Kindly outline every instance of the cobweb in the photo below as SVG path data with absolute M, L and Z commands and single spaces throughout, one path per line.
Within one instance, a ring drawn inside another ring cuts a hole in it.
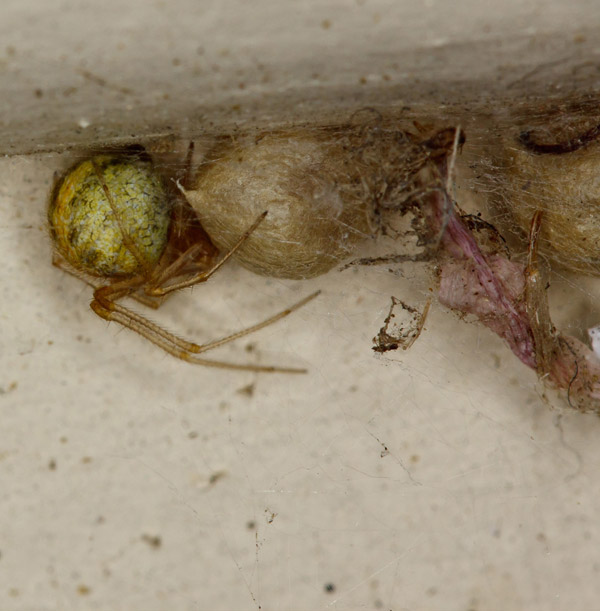
M 164 356 L 137 336 L 96 319 L 89 310 L 90 288 L 51 266 L 44 205 L 54 177 L 73 163 L 75 154 L 2 159 L 1 236 L 5 262 L 0 409 L 3 421 L 2 462 L 5 473 L 0 517 L 11 526 L 1 544 L 0 600 L 3 608 L 160 609 L 551 609 L 593 607 L 596 599 L 598 497 L 595 492 L 598 419 L 569 408 L 565 397 L 553 398 L 535 368 L 525 366 L 496 333 L 463 312 L 453 312 L 436 301 L 439 259 L 335 269 L 308 282 L 257 276 L 232 263 L 206 285 L 170 299 L 152 318 L 186 335 L 207 340 L 252 323 L 306 293 L 306 282 L 323 295 L 291 318 L 223 350 L 219 357 L 305 365 L 310 373 L 297 378 L 198 369 Z M 515 221 L 514 198 L 519 191 L 506 160 L 506 149 L 521 147 L 519 136 L 530 126 L 538 136 L 563 141 L 564 131 L 539 134 L 545 110 L 497 114 L 495 122 L 447 120 L 439 128 L 462 126 L 467 137 L 448 194 L 462 212 L 482 219 L 468 226 L 479 244 L 500 234 L 504 240 L 485 246 L 520 265 L 527 265 L 529 224 Z M 555 327 L 584 343 L 596 320 L 597 278 L 555 256 L 541 237 L 538 263 L 549 285 L 549 311 Z M 420 334 L 408 349 L 373 353 L 373 340 L 386 321 L 392 295 L 420 313 L 432 301 Z M 592 142 L 570 154 L 594 155 Z

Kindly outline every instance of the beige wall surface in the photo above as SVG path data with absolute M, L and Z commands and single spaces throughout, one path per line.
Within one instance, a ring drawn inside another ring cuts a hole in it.
M 596 0 L 414 1 L 355 0 L 299 1 L 23 1 L 5 0 L 0 8 L 0 247 L 3 264 L 0 306 L 0 609 L 197 610 L 260 609 L 527 610 L 594 609 L 598 601 L 600 419 L 547 406 L 534 372 L 527 370 L 491 332 L 434 304 L 421 337 L 409 351 L 375 355 L 370 346 L 387 313 L 391 294 L 417 306 L 424 304 L 431 280 L 417 269 L 357 268 L 302 282 L 259 277 L 231 263 L 204 286 L 176 295 L 151 317 L 169 329 L 204 342 L 249 325 L 320 288 L 323 295 L 286 320 L 211 354 L 222 360 L 307 367 L 308 374 L 296 376 L 212 370 L 175 361 L 134 334 L 100 320 L 88 308 L 92 289 L 52 266 L 45 207 L 53 179 L 82 149 L 173 136 L 185 142 L 248 128 L 302 122 L 327 123 L 370 105 L 397 115 L 408 106 L 427 116 L 460 117 L 468 126 L 470 107 L 501 111 L 532 97 L 594 92 L 598 86 L 600 6 Z M 580 304 L 598 294 L 597 280 L 563 281 L 553 287 L 559 316 L 577 328 Z
M 345 0 L 282 2 L 271 0 L 252 3 L 241 0 L 178 0 L 174 2 L 134 0 L 125 4 L 116 0 L 52 2 L 6 0 L 1 9 L 0 89 L 3 93 L 0 111 L 0 152 L 15 153 L 48 150 L 75 144 L 158 135 L 195 136 L 241 125 L 293 121 L 326 121 L 366 105 L 379 104 L 398 109 L 407 104 L 447 104 L 471 102 L 484 96 L 518 98 L 524 95 L 554 93 L 562 86 L 584 90 L 595 85 L 600 7 L 594 0 L 579 0 L 569 3 L 544 0 L 485 2 L 475 0 L 410 2 L 382 0 Z

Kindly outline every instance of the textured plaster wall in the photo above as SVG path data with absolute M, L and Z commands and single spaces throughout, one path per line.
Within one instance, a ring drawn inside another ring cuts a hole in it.
M 54 174 L 69 161 L 65 148 L 173 134 L 185 138 L 241 127 L 336 117 L 373 103 L 398 111 L 406 104 L 436 107 L 522 100 L 524 95 L 596 88 L 599 43 L 600 7 L 593 0 L 512 2 L 438 1 L 216 2 L 19 2 L 8 0 L 0 8 L 0 153 L 0 246 L 0 608 L 9 610 L 92 609 L 196 610 L 235 609 L 551 610 L 596 608 L 598 594 L 600 419 L 550 409 L 541 398 L 535 375 L 522 367 L 498 338 L 434 305 L 422 336 L 409 351 L 378 357 L 369 348 L 394 296 L 422 305 L 430 287 L 415 269 L 392 275 L 384 268 L 334 272 L 307 283 L 266 279 L 230 265 L 205 286 L 173 297 L 154 317 L 167 327 L 194 338 L 211 339 L 254 322 L 320 287 L 324 295 L 290 318 L 219 352 L 220 359 L 307 366 L 306 376 L 261 375 L 195 368 L 167 357 L 135 335 L 103 322 L 89 310 L 90 289 L 51 266 L 44 207 Z M 566 283 L 555 292 L 573 302 L 584 294 Z M 585 296 L 598 290 L 590 280 Z

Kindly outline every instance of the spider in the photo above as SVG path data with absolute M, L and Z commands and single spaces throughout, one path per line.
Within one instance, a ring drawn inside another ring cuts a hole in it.
M 192 208 L 180 199 L 155 169 L 151 159 L 145 152 L 136 149 L 115 154 L 100 154 L 80 162 L 70 169 L 56 182 L 51 195 L 48 213 L 51 234 L 55 245 L 53 264 L 94 287 L 91 309 L 104 320 L 116 322 L 137 333 L 175 357 L 191 363 L 212 367 L 259 372 L 304 373 L 304 369 L 229 363 L 203 358 L 197 355 L 255 332 L 285 317 L 317 296 L 317 292 L 259 323 L 225 337 L 203 344 L 197 344 L 181 338 L 166 330 L 146 317 L 119 303 L 124 297 L 130 297 L 149 307 L 157 309 L 169 294 L 206 281 L 225 264 L 266 216 L 266 211 L 242 234 L 232 248 L 221 256 L 204 231 Z

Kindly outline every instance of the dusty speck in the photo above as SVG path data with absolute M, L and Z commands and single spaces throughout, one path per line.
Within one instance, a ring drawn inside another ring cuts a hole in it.
M 17 389 L 18 385 L 18 382 L 14 381 L 10 383 L 6 389 L 2 387 L 0 387 L 0 394 L 5 394 L 13 391 Z
M 212 474 L 211 475 L 209 479 L 209 484 L 213 485 L 216 483 L 226 475 L 226 471 L 217 471 Z
M 160 548 L 162 544 L 162 540 L 160 536 L 156 535 L 143 534 L 141 537 L 141 540 L 148 544 L 152 548 L 156 549 Z
M 255 383 L 251 383 L 247 385 L 242 387 L 237 390 L 237 393 L 243 396 L 250 398 L 254 395 L 255 387 Z

